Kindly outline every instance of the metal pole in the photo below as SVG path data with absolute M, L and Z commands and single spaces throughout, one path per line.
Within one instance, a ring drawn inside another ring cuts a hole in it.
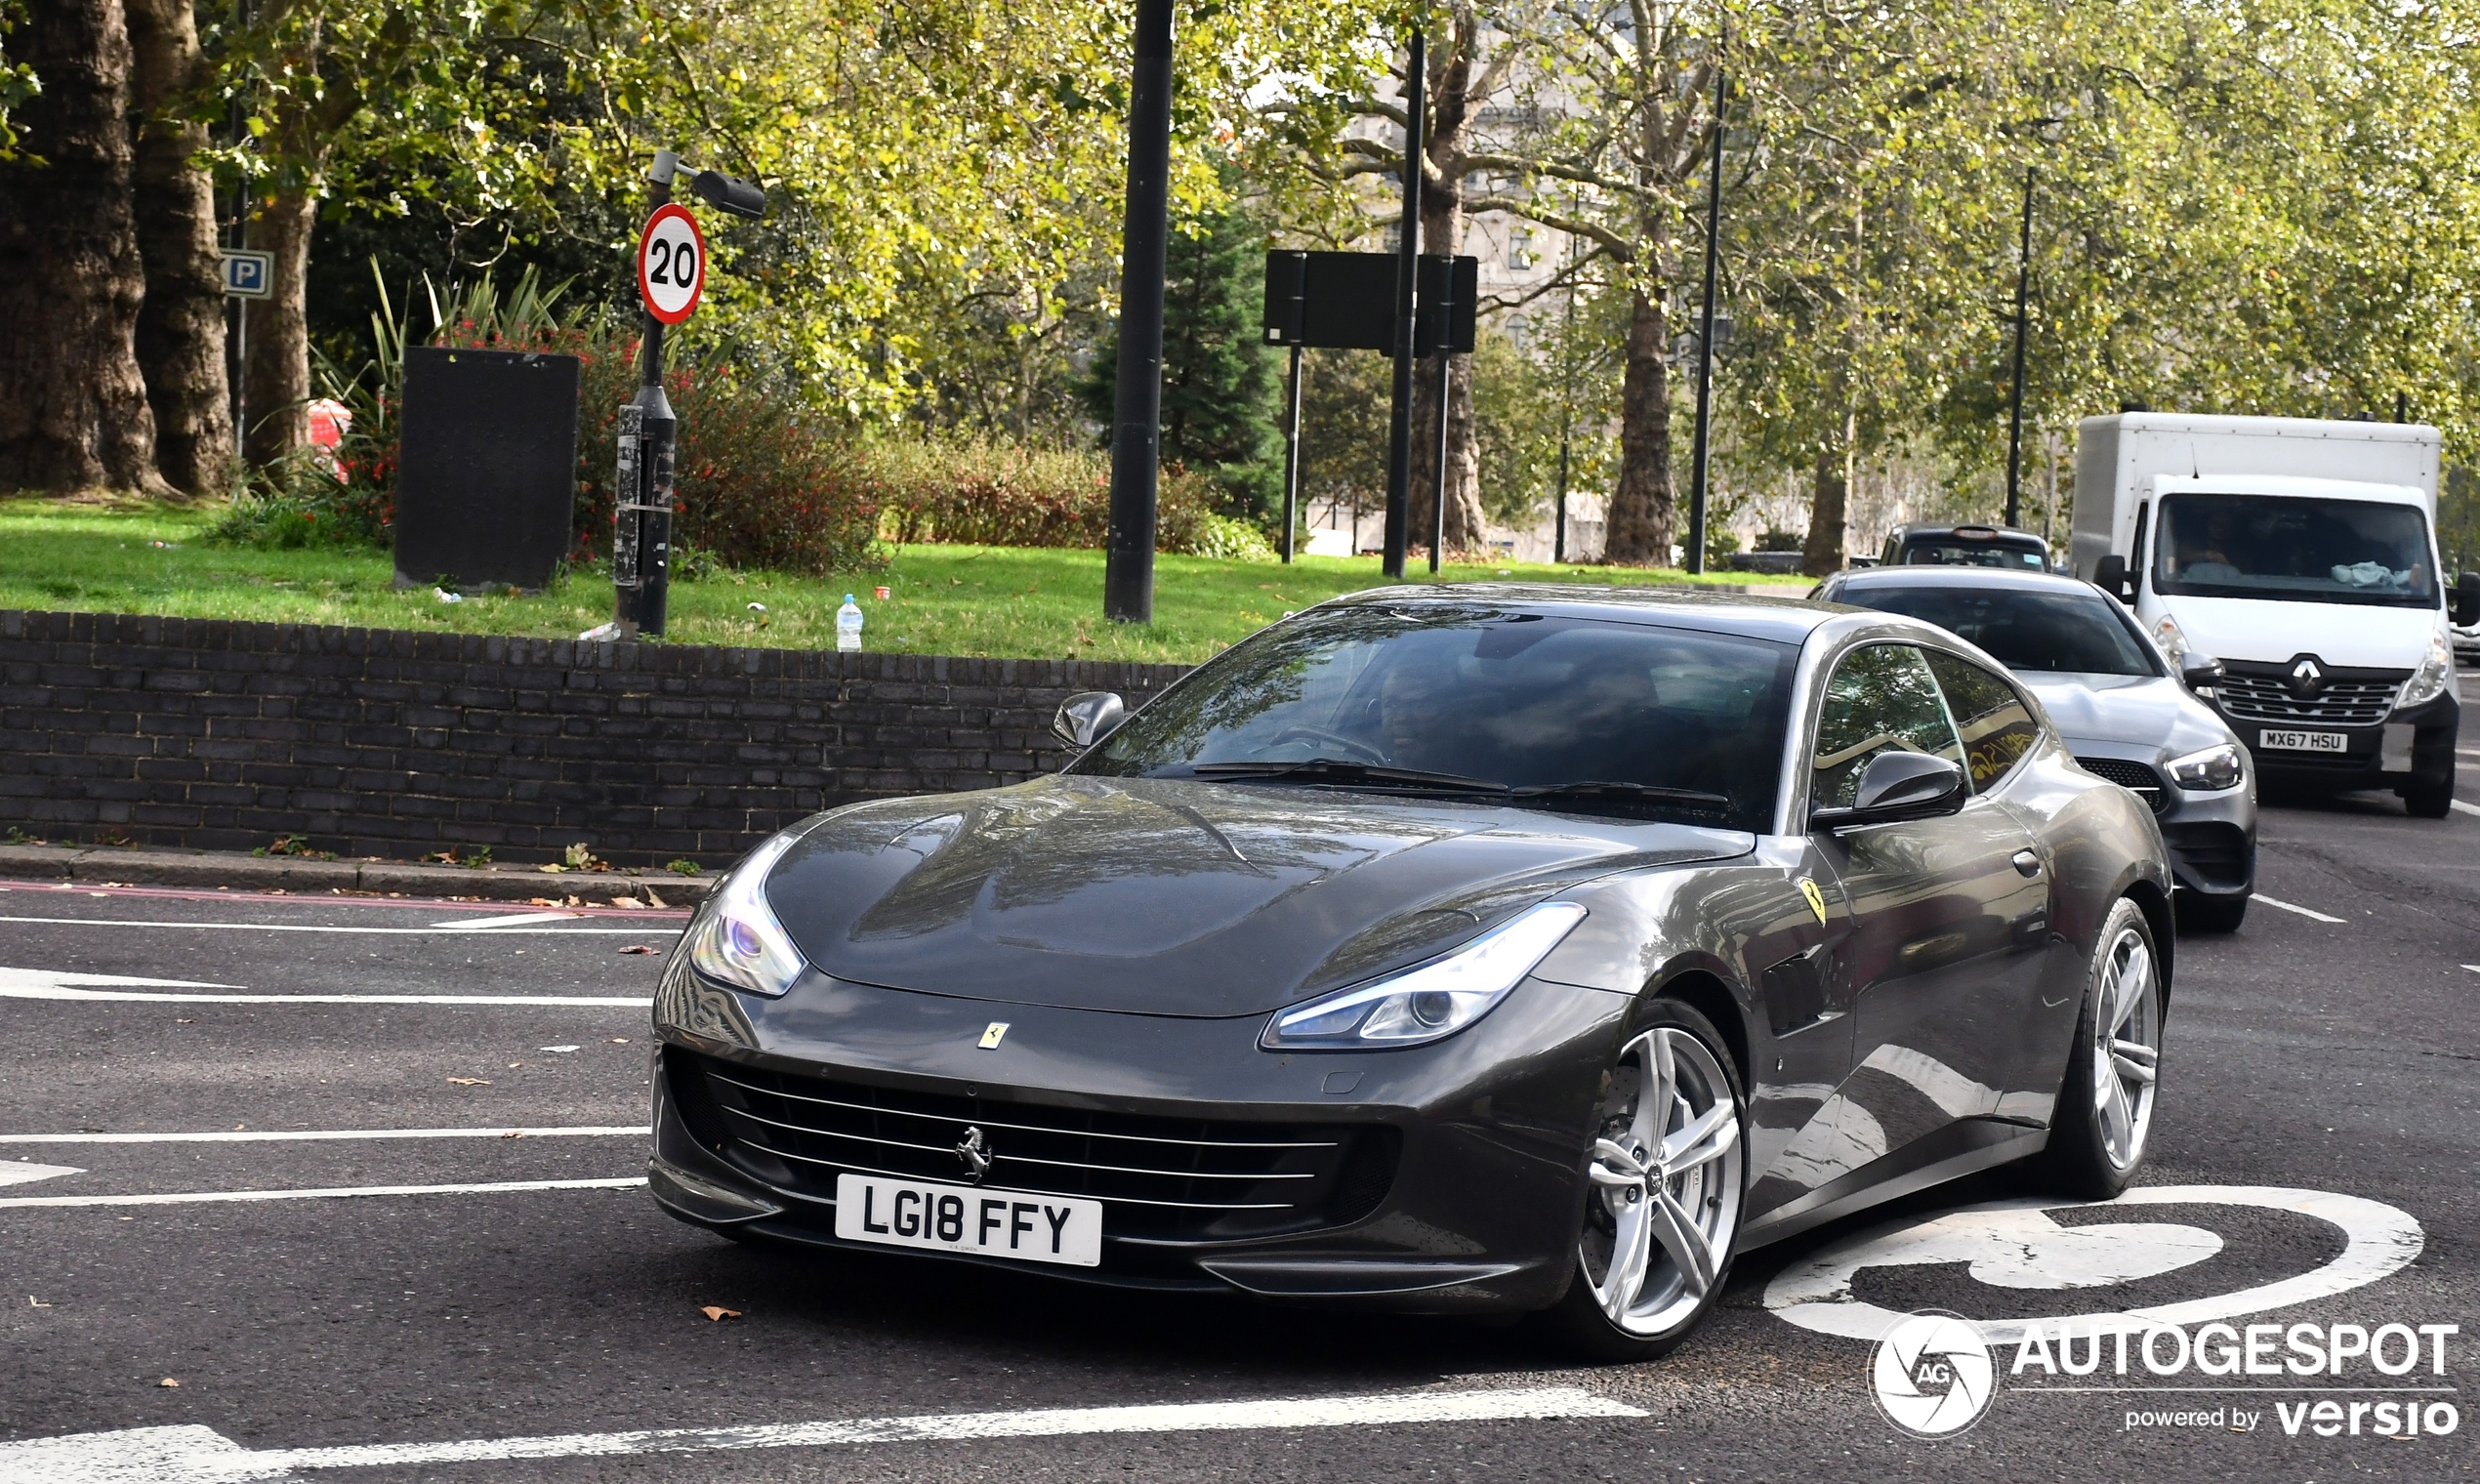
M 1162 347 L 1168 222 L 1173 27 L 1173 0 L 1137 0 L 1135 21 L 1113 445 L 1105 588 L 1105 616 L 1114 622 L 1152 622 L 1159 459 Z
M 1407 543 L 1410 465 L 1410 422 L 1414 385 L 1415 319 L 1426 113 L 1426 59 L 1424 35 L 1416 29 L 1410 36 L 1404 102 L 1407 119 L 1402 165 L 1403 187 L 1394 329 L 1395 335 L 1383 568 L 1385 576 L 1399 581 L 1403 576 Z
M 1451 302 L 1451 290 L 1441 297 L 1437 317 L 1438 374 L 1438 432 L 1433 485 L 1433 519 L 1428 563 L 1429 572 L 1434 576 L 1439 572 L 1445 541 L 1444 524 L 1449 432 L 1448 421 L 1451 404 L 1451 372 L 1452 358 L 1448 344 L 1448 307 Z M 1451 276 L 1452 261 L 1442 277 Z
M 2004 524 L 2011 528 L 2019 524 L 2019 489 L 2023 388 L 2026 349 L 2029 251 L 2035 171 L 2029 166 L 2025 172 L 2019 251 L 2019 272 L 2015 300 L 2007 481 Z
M 614 622 L 623 638 L 663 635 L 668 604 L 668 558 L 674 485 L 677 420 L 663 390 L 665 325 L 647 308 L 642 317 L 640 390 L 620 412 L 612 566 L 615 591 Z M 649 180 L 649 212 L 670 202 L 677 156 L 669 149 L 657 151 Z
M 1697 407 L 1694 439 L 1690 521 L 1684 569 L 1691 574 L 1702 574 L 1706 567 L 1706 529 L 1711 448 L 1711 392 L 1714 328 L 1718 258 L 1718 224 L 1727 75 L 1717 62 L 1715 80 L 1714 113 L 1698 354 Z
M 1574 386 L 1574 370 L 1572 333 L 1576 238 L 1568 237 L 1568 272 L 1559 348 L 1562 392 L 1560 403 L 1561 433 L 1556 494 L 1556 521 L 1554 531 L 1554 561 L 1563 564 L 1566 560 L 1566 543 Z
M 1286 429 L 1285 477 L 1281 552 L 1282 562 L 1289 564 L 1294 560 L 1296 516 L 1299 486 L 1300 436 L 1302 396 L 1302 349 L 1296 343 L 1290 350 L 1288 410 Z

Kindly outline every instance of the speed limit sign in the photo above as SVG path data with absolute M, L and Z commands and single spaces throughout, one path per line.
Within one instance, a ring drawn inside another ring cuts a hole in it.
M 706 264 L 705 245 L 693 215 L 680 204 L 667 203 L 652 213 L 642 233 L 637 262 L 641 293 L 649 313 L 663 324 L 676 325 L 689 317 L 699 303 Z

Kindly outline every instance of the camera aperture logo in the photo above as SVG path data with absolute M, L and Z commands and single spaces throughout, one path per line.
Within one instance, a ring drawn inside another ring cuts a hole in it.
M 1985 1417 L 1998 1389 L 1996 1367 L 1987 1343 L 1969 1321 L 1947 1311 L 1925 1310 L 1912 1313 L 1887 1330 L 1876 1346 L 1871 1372 L 1874 1396 L 1881 1413 L 1891 1424 L 1917 1437 L 1932 1440 L 1958 1436 Z

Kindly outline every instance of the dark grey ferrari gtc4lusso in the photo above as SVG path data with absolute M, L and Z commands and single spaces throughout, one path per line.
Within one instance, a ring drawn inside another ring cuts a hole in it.
M 2134 797 L 2077 768 L 2034 700 L 1986 655 L 1942 630 L 1895 615 L 1779 600 L 1464 585 L 1370 592 L 1309 608 L 1230 648 L 1130 716 L 1107 694 L 1071 697 L 1059 725 L 1083 751 L 1059 775 L 983 792 L 863 803 L 816 815 L 753 851 L 702 905 L 658 987 L 653 1194 L 672 1214 L 734 1236 L 998 1264 L 1106 1283 L 1453 1313 L 1542 1312 L 1591 1354 L 1636 1359 L 1674 1344 L 1717 1298 L 1737 1254 L 1905 1192 L 2005 1162 L 2034 1158 L 2062 1191 L 2113 1194 L 2143 1157 L 2170 969 L 2170 875 L 2156 822 Z

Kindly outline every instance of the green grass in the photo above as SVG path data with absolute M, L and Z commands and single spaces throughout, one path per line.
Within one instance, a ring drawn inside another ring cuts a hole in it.
M 747 572 L 672 586 L 667 639 L 675 642 L 795 648 L 833 647 L 835 611 L 847 591 L 859 595 L 868 649 L 928 654 L 1194 662 L 1292 610 L 1383 582 L 1377 558 L 1302 558 L 1290 567 L 1167 556 L 1157 559 L 1155 623 L 1118 626 L 1101 619 L 1103 553 L 1084 550 L 915 546 L 898 550 L 887 570 L 822 578 Z M 608 583 L 582 572 L 532 598 L 471 596 L 455 605 L 437 601 L 430 585 L 398 590 L 386 554 L 337 549 L 271 551 L 201 545 L 212 512 L 156 506 L 117 508 L 20 499 L 0 502 L 0 608 L 98 611 L 567 639 L 611 617 Z M 1700 581 L 1674 570 L 1450 562 L 1443 579 L 1677 585 Z M 1721 584 L 1763 583 L 1770 579 L 1733 572 L 1702 580 Z M 1769 580 L 1791 595 L 1805 591 L 1807 579 Z M 880 584 L 891 589 L 885 602 L 871 596 Z

